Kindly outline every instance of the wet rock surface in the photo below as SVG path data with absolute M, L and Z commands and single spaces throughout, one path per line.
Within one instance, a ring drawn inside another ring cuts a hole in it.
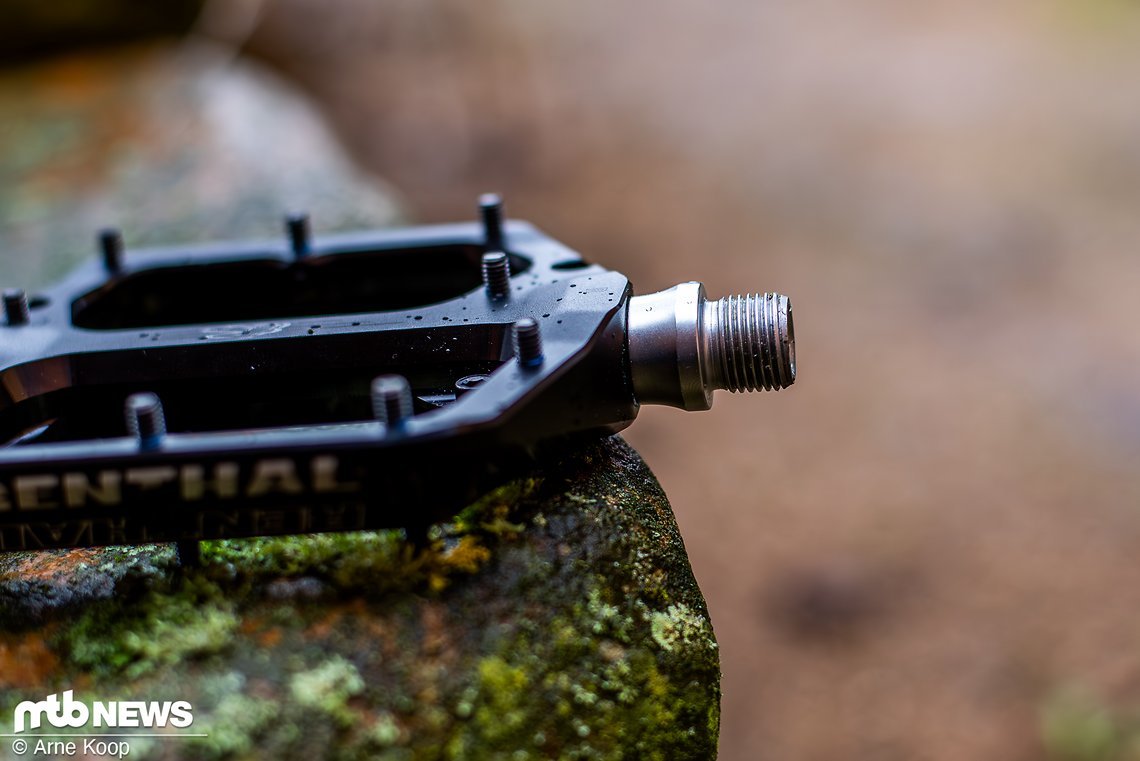
M 654 477 L 629 446 L 616 437 L 550 461 L 527 478 L 501 487 L 432 532 L 430 546 L 417 550 L 397 531 L 203 542 L 200 567 L 180 568 L 170 545 L 0 555 L 0 722 L 8 732 L 15 703 L 70 689 L 83 700 L 188 700 L 194 707 L 193 731 L 207 737 L 149 738 L 132 742 L 132 758 L 712 758 L 715 754 L 719 717 L 719 664 L 716 640 L 668 503 Z

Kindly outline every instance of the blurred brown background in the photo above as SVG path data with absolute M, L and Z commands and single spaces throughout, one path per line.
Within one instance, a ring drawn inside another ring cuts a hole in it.
M 724 698 L 722 759 L 1103 760 L 1140 758 L 1140 374 L 1140 8 L 1127 0 L 777 2 L 523 2 L 266 0 L 215 5 L 200 33 L 229 41 L 308 90 L 361 166 L 395 186 L 417 222 L 469 218 L 479 191 L 502 191 L 511 215 L 527 219 L 592 259 L 627 273 L 640 293 L 699 278 L 714 297 L 747 290 L 780 290 L 795 303 L 800 377 L 791 391 L 759 396 L 721 395 L 709 414 L 646 408 L 627 436 L 655 469 L 672 500 L 722 645 Z

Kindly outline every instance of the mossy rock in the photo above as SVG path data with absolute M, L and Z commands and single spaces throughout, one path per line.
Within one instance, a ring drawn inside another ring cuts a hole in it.
M 433 528 L 429 546 L 416 549 L 397 531 L 203 542 L 201 567 L 180 568 L 170 545 L 0 555 L 0 685 L 0 724 L 9 729 L 15 703 L 72 688 L 80 700 L 189 700 L 194 708 L 193 731 L 208 737 L 137 740 L 131 758 L 644 759 L 703 759 L 715 757 L 719 718 L 719 661 L 715 638 L 669 505 L 654 477 L 632 449 L 617 436 L 553 460 L 527 478 L 494 490 L 449 523 Z

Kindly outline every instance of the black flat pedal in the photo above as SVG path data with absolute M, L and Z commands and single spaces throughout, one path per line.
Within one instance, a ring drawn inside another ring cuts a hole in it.
M 634 420 L 640 404 L 658 402 L 697 410 L 713 388 L 762 387 L 777 367 L 795 379 L 790 306 L 756 301 L 734 307 L 752 326 L 732 334 L 728 312 L 714 348 L 688 350 L 718 330 L 716 302 L 680 303 L 697 292 L 634 297 L 627 278 L 593 263 L 523 222 L 503 222 L 497 198 L 483 198 L 481 222 L 313 237 L 303 216 L 289 217 L 283 241 L 202 245 L 126 251 L 116 230 L 99 234 L 101 256 L 41 293 L 4 292 L 0 347 L 0 550 L 175 541 L 189 559 L 201 539 L 401 527 L 416 535 L 499 483 L 525 472 L 545 446 L 618 432 Z M 676 305 L 675 334 L 651 313 Z M 689 341 L 687 316 L 703 314 Z

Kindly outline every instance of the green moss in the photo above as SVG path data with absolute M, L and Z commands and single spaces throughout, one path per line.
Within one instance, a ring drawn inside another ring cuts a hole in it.
M 532 710 L 527 701 L 529 682 L 526 670 L 518 666 L 513 666 L 499 656 L 490 656 L 479 662 L 478 675 L 481 700 L 473 718 L 480 731 L 482 742 L 494 747 L 502 744 L 504 740 L 527 730 Z
M 306 574 L 336 576 L 364 568 L 390 568 L 406 562 L 408 553 L 401 532 L 392 530 L 340 533 L 201 542 L 202 562 L 208 566 L 221 566 L 248 577 L 284 577 Z
M 165 665 L 174 665 L 186 659 L 218 653 L 228 646 L 238 622 L 232 602 L 223 599 L 217 587 L 201 579 L 187 582 L 177 595 L 152 590 L 136 601 L 111 601 L 90 608 L 81 615 L 76 622 L 61 633 L 60 639 L 74 664 L 100 673 L 121 672 L 129 678 L 135 678 Z
M 451 524 L 455 531 L 464 532 L 474 530 L 484 525 L 494 526 L 497 520 L 505 519 L 520 503 L 534 495 L 542 484 L 542 478 L 525 478 L 510 482 L 488 492 L 459 513 Z
M 1140 727 L 1115 716 L 1101 703 L 1083 690 L 1067 689 L 1059 692 L 1047 702 L 1042 712 L 1042 737 L 1048 758 L 1054 761 L 1114 761 L 1135 758 L 1135 752 L 1140 750 Z
M 380 747 L 392 746 L 398 742 L 401 736 L 401 731 L 392 714 L 383 710 L 375 719 L 367 734 L 368 739 L 376 745 Z
M 562 492 L 559 496 L 566 506 L 535 511 L 529 523 L 537 529 L 605 536 L 605 552 L 571 543 L 558 546 L 557 554 L 583 584 L 557 592 L 565 602 L 537 626 L 517 625 L 478 666 L 477 692 L 470 712 L 456 712 L 461 719 L 448 746 L 448 758 L 469 758 L 662 759 L 715 757 L 720 712 L 715 687 L 719 674 L 718 650 L 699 592 L 690 579 L 664 570 L 684 563 L 683 549 L 673 527 L 657 528 L 661 509 L 652 503 L 631 507 L 630 500 L 645 492 L 644 484 L 592 484 L 585 494 Z M 551 567 L 530 556 L 536 578 L 550 579 Z M 540 601 L 554 590 L 540 584 L 527 594 Z M 583 521 L 582 529 L 566 524 L 567 516 Z
M 238 693 L 225 696 L 205 719 L 195 723 L 195 728 L 208 737 L 194 737 L 189 739 L 187 749 L 197 757 L 209 759 L 222 759 L 234 756 L 246 756 L 258 750 L 258 738 L 275 724 L 280 715 L 280 708 L 274 701 L 256 698 Z
M 526 527 L 506 521 L 506 509 L 512 500 L 537 488 L 534 480 L 523 480 L 508 484 L 486 495 L 451 522 L 433 529 L 435 540 L 420 550 L 405 540 L 402 531 L 392 530 L 202 542 L 202 557 L 206 573 L 223 574 L 251 583 L 283 577 L 312 576 L 322 579 L 338 589 L 366 590 L 372 597 L 402 591 L 442 592 L 449 585 L 452 577 L 474 574 L 491 558 L 489 551 L 474 531 L 493 536 L 511 536 Z
M 341 726 L 350 726 L 357 718 L 348 706 L 349 699 L 360 694 L 364 688 L 364 682 L 354 665 L 341 657 L 336 656 L 312 669 L 295 674 L 290 680 L 289 691 L 294 701 L 301 706 L 319 711 L 333 719 Z
M 606 759 L 627 757 L 632 747 L 645 759 L 713 757 L 720 713 L 709 705 L 704 684 L 667 676 L 660 658 L 664 658 L 672 674 L 687 674 L 680 661 L 695 657 L 699 669 L 716 663 L 716 645 L 703 618 L 685 605 L 674 605 L 663 611 L 638 613 L 638 601 L 608 602 L 600 585 L 588 590 L 585 603 L 574 606 L 572 617 L 556 617 L 543 637 L 524 636 L 505 642 L 500 652 L 479 661 L 476 708 L 448 746 L 449 758 L 467 758 L 472 748 L 498 750 L 487 758 L 544 757 L 554 756 L 570 759 Z M 648 645 L 655 642 L 661 650 L 656 654 Z M 637 644 L 622 645 L 618 639 Z M 566 738 L 578 739 L 566 745 Z

